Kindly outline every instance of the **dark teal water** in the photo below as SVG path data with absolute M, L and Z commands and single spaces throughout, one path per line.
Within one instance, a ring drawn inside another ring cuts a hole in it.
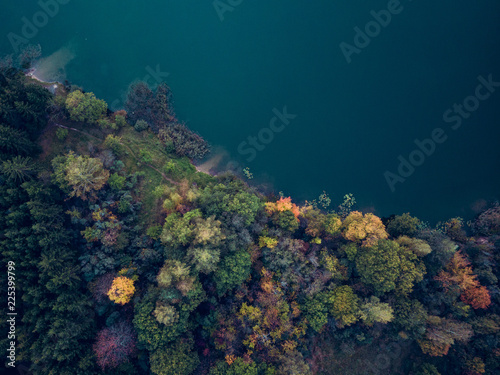
M 170 73 L 166 79 L 173 91 L 178 116 L 213 144 L 224 149 L 243 166 L 248 166 L 258 181 L 270 182 L 276 190 L 301 200 L 315 198 L 324 190 L 338 203 L 345 193 L 354 193 L 360 208 L 373 210 L 380 215 L 408 212 L 432 222 L 455 216 L 470 217 L 481 200 L 498 199 L 500 191 L 500 149 L 499 145 L 500 91 L 494 92 L 455 130 L 443 120 L 443 112 L 475 92 L 480 74 L 500 82 L 500 3 L 495 0 L 472 1 L 456 0 L 428 1 L 422 0 L 402 1 L 399 13 L 348 64 L 338 45 L 343 42 L 353 44 L 355 26 L 363 29 L 373 18 L 369 11 L 387 9 L 388 1 L 243 1 L 225 14 L 222 22 L 211 1 L 191 0 L 138 2 L 129 0 L 69 0 L 29 41 L 41 44 L 45 56 L 70 49 L 75 57 L 64 66 L 67 79 L 119 107 L 123 93 L 131 82 L 157 70 Z M 416 147 L 413 140 L 429 138 L 435 128 L 442 128 L 448 138 L 392 192 L 384 176 L 385 171 L 397 173 L 399 154 L 406 158 Z M 29 19 L 41 8 L 34 1 L 4 0 L 0 8 L 0 50 L 4 55 L 13 49 L 6 36 L 10 31 L 22 36 L 23 15 Z M 238 152 L 238 146 L 250 136 L 270 136 L 269 131 L 262 131 L 274 116 L 273 109 L 284 108 L 296 117 L 250 161 Z M 68 53 L 58 53 L 59 60 L 69 60 Z

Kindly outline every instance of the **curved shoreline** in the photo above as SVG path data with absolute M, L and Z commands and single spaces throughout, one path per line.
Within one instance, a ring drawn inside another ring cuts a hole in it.
M 62 83 L 57 81 L 45 81 L 37 76 L 36 75 L 36 68 L 32 68 L 30 69 L 24 73 L 25 76 L 35 80 L 43 84 L 43 86 L 49 90 L 52 94 L 55 94 L 55 92 L 59 85 L 62 85 Z

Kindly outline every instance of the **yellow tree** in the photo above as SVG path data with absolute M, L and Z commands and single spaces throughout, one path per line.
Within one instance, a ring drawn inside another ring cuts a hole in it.
M 112 285 L 107 294 L 110 299 L 114 302 L 118 304 L 123 305 L 129 302 L 135 291 L 134 280 L 124 276 L 119 276 L 114 279 Z
M 362 242 L 362 246 L 367 247 L 375 245 L 379 239 L 385 239 L 389 237 L 380 218 L 370 213 L 363 215 L 361 212 L 353 211 L 345 219 L 342 226 L 342 234 L 347 240 L 355 242 Z

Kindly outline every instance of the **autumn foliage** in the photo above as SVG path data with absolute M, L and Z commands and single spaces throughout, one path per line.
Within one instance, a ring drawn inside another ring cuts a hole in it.
M 94 352 L 96 355 L 98 364 L 103 370 L 106 368 L 114 368 L 121 364 L 129 361 L 129 357 L 136 352 L 135 337 L 134 332 L 131 326 L 125 322 L 120 322 L 114 326 L 102 329 L 98 334 L 96 342 L 93 347 Z
M 343 223 L 343 235 L 348 241 L 358 242 L 362 241 L 362 246 L 367 247 L 375 245 L 379 239 L 385 239 L 389 237 L 380 218 L 370 213 L 364 215 L 360 212 L 353 210 L 346 218 Z
M 231 355 L 238 345 L 237 341 L 239 333 L 244 333 L 242 342 L 246 349 L 248 354 L 255 352 L 262 354 L 273 355 L 280 353 L 287 353 L 294 350 L 298 340 L 306 333 L 306 322 L 300 319 L 300 308 L 295 301 L 289 302 L 284 298 L 285 294 L 280 284 L 273 280 L 274 274 L 262 268 L 259 289 L 255 290 L 255 294 L 247 295 L 247 300 L 241 304 L 236 314 L 220 321 L 220 327 L 214 334 L 217 348 L 227 353 L 226 362 L 230 365 L 235 358 Z
M 478 287 L 471 287 L 463 291 L 461 295 L 461 300 L 465 303 L 472 306 L 475 309 L 485 309 L 491 304 L 491 300 L 489 292 L 485 286 L 480 286 Z
M 225 359 L 228 365 L 232 365 L 236 359 L 237 358 L 233 355 L 227 355 L 226 354 Z
M 278 240 L 277 239 L 264 236 L 260 236 L 262 237 L 259 237 L 259 246 L 260 248 L 267 247 L 271 249 L 272 249 L 277 246 L 278 242 Z
M 135 291 L 134 282 L 133 280 L 127 277 L 123 276 L 119 276 L 114 279 L 111 287 L 107 294 L 112 301 L 118 304 L 124 305 L 129 302 Z
M 458 287 L 461 292 L 461 300 L 465 303 L 470 305 L 475 309 L 486 309 L 491 303 L 490 295 L 486 287 L 480 285 L 476 275 L 473 272 L 469 262 L 464 255 L 459 252 L 456 252 L 446 267 L 446 270 L 441 271 L 435 279 L 441 282 L 446 291 L 453 286 Z
M 439 357 L 446 356 L 451 346 L 450 344 L 442 343 L 437 343 L 430 340 L 423 339 L 423 340 L 418 341 L 418 342 L 423 353 L 430 355 L 428 356 Z
M 281 197 L 279 200 L 274 203 L 273 202 L 269 202 L 265 203 L 265 207 L 266 211 L 268 214 L 272 214 L 275 212 L 291 211 L 294 215 L 297 220 L 298 220 L 299 214 L 300 214 L 299 207 L 295 204 L 291 202 L 291 197 L 286 197 L 288 198 Z
M 470 324 L 449 319 L 444 319 L 434 316 L 428 318 L 430 324 L 428 325 L 425 337 L 418 341 L 423 353 L 433 356 L 446 356 L 451 346 L 457 342 L 466 343 L 473 336 L 473 331 Z
M 442 270 L 435 279 L 441 282 L 446 291 L 452 286 L 456 285 L 462 290 L 477 286 L 478 282 L 475 275 L 473 273 L 469 262 L 461 252 L 456 252 L 446 266 L 445 270 Z

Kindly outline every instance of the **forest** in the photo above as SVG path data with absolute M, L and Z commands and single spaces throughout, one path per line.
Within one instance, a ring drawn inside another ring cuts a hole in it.
M 197 171 L 192 162 L 209 154 L 209 144 L 176 117 L 170 89 L 165 83 L 153 89 L 141 82 L 131 85 L 124 110 L 111 112 L 106 102 L 70 83 L 58 84 L 53 95 L 45 84 L 26 76 L 21 69 L 0 68 L 0 237 L 2 290 L 7 290 L 9 265 L 14 265 L 16 298 L 16 363 L 26 365 L 35 375 L 147 374 L 270 375 L 315 374 L 361 374 L 468 375 L 500 373 L 500 291 L 498 287 L 500 251 L 500 206 L 495 202 L 469 222 L 455 217 L 434 227 L 406 212 L 383 218 L 356 210 L 355 198 L 348 193 L 336 206 L 325 193 L 311 202 L 297 202 L 281 193 L 262 194 L 243 177 L 228 172 L 213 176 Z M 7 318 L 1 320 L 0 352 L 7 353 L 10 343 Z M 2 304 L 2 317 L 7 317 L 7 305 Z

